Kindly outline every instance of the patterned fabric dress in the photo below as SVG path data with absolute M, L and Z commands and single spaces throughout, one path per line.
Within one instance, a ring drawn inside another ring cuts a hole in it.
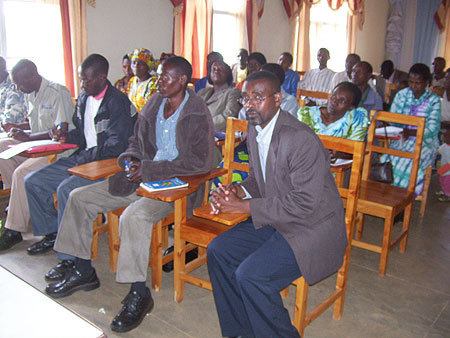
M 323 124 L 321 117 L 320 106 L 314 106 L 310 107 L 306 106 L 301 108 L 300 108 L 297 114 L 297 118 L 302 122 L 306 124 L 314 130 L 316 134 L 319 134 L 344 138 L 357 141 L 363 141 L 368 127 L 368 116 L 367 111 L 363 108 L 356 108 L 346 112 L 342 118 L 328 125 Z
M 128 88 L 129 81 L 126 81 L 127 77 L 125 76 L 120 79 L 119 79 L 115 82 L 114 87 L 118 89 L 123 93 L 128 96 L 129 92 L 129 86 Z
M 147 80 L 139 84 L 138 82 L 138 78 L 135 76 L 130 79 L 129 84 L 129 93 L 128 95 L 130 100 L 136 108 L 139 113 L 150 98 L 156 91 L 157 77 L 151 77 Z
M 423 117 L 426 119 L 424 134 L 418 174 L 416 183 L 415 192 L 416 196 L 420 195 L 423 189 L 424 179 L 424 172 L 426 168 L 433 164 L 436 156 L 439 145 L 438 134 L 440 128 L 441 106 L 440 98 L 429 90 L 427 89 L 419 99 L 415 99 L 413 92 L 410 88 L 405 88 L 397 93 L 391 107 L 391 112 L 408 115 Z M 404 188 L 408 188 L 412 163 L 411 159 L 393 156 L 390 156 L 394 172 L 394 185 Z M 415 137 L 411 136 L 408 140 L 392 140 L 390 144 L 390 148 L 413 152 L 415 143 Z M 382 155 L 380 162 L 387 162 L 387 155 Z

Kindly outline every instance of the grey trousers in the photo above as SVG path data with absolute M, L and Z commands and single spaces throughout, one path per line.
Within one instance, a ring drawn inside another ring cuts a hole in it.
M 134 193 L 126 197 L 113 196 L 108 191 L 108 181 L 104 181 L 74 189 L 69 196 L 58 233 L 54 250 L 60 252 L 84 259 L 90 259 L 93 228 L 93 221 L 97 218 L 97 214 L 111 211 L 124 206 L 128 206 L 120 217 L 119 224 L 119 235 L 121 240 L 116 277 L 117 282 L 123 283 L 146 282 L 147 276 L 151 238 L 153 225 L 173 212 L 173 203 L 169 203 L 138 196 Z
M 8 159 L 0 159 L 0 173 L 2 178 L 4 189 L 8 189 L 11 188 L 12 180 L 12 176 L 15 169 L 22 163 L 28 159 L 18 155 Z M 0 139 L 0 152 L 7 150 L 9 145 L 16 145 L 22 142 L 11 138 Z

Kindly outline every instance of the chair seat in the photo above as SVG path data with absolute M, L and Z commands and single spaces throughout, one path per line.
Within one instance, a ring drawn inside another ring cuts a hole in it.
M 216 215 L 214 214 L 210 214 L 211 210 L 210 204 L 206 204 L 198 208 L 194 209 L 193 214 L 198 217 L 221 223 L 230 226 L 235 225 L 245 220 L 251 216 L 249 214 L 233 213 L 220 213 Z
M 187 219 L 186 222 L 181 224 L 180 230 L 180 234 L 182 238 L 186 241 L 202 247 L 206 248 L 209 243 L 216 237 L 221 234 L 230 229 L 231 227 L 223 224 L 214 222 L 204 219 L 198 217 L 192 216 Z
M 399 210 L 403 209 L 414 200 L 414 192 L 410 192 L 406 189 L 384 183 L 374 181 L 370 181 L 361 180 L 360 192 L 357 205 L 357 211 L 367 214 L 379 217 L 384 217 L 386 212 L 386 211 Z

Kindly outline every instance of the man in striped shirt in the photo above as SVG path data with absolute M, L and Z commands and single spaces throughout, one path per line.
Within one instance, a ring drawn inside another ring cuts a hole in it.
M 335 72 L 327 68 L 327 63 L 330 58 L 329 51 L 325 48 L 320 48 L 317 55 L 317 59 L 319 63 L 319 68 L 315 69 L 308 70 L 305 74 L 304 78 L 299 82 L 299 88 L 312 91 L 327 92 L 327 93 L 331 91 L 330 86 L 332 80 Z M 317 100 L 315 101 L 308 97 L 307 100 L 306 105 L 311 106 L 321 105 L 325 104 L 327 100 Z

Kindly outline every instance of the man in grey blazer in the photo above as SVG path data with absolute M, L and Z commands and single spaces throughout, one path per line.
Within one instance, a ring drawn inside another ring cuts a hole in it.
M 227 213 L 250 213 L 251 217 L 213 240 L 208 247 L 208 267 L 223 336 L 230 337 L 240 336 L 251 337 L 300 337 L 296 329 L 292 326 L 288 312 L 284 307 L 279 292 L 296 279 L 303 275 L 309 284 L 314 284 L 335 272 L 341 267 L 347 242 L 343 205 L 330 170 L 328 151 L 324 148 L 320 140 L 310 128 L 279 108 L 281 102 L 280 83 L 274 74 L 261 71 L 250 75 L 244 84 L 241 99 L 249 122 L 248 139 L 250 170 L 248 178 L 239 185 L 221 187 L 212 193 L 211 200 L 216 208 Z

